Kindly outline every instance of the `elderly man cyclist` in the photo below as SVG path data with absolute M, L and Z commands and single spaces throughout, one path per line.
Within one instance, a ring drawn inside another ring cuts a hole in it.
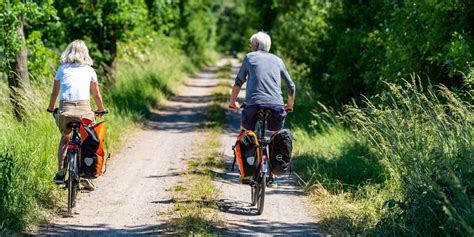
M 229 107 L 238 110 L 240 106 L 236 100 L 243 84 L 247 82 L 245 101 L 246 106 L 241 113 L 241 127 L 248 130 L 254 130 L 256 125 L 257 117 L 257 111 L 260 109 L 270 109 L 272 113 L 267 120 L 267 129 L 274 132 L 283 128 L 285 118 L 288 112 L 292 112 L 295 98 L 295 85 L 290 76 L 282 60 L 274 54 L 269 53 L 271 42 L 270 36 L 264 32 L 258 32 L 250 38 L 252 52 L 248 53 L 244 59 L 241 67 L 236 77 L 234 86 L 233 86 L 230 100 Z M 281 88 L 281 81 L 283 78 L 288 94 L 288 99 L 287 104 L 284 104 Z M 277 180 L 275 176 L 274 183 L 276 186 Z

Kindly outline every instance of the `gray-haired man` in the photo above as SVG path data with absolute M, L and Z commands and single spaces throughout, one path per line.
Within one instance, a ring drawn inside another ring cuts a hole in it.
M 252 52 L 248 53 L 244 59 L 241 67 L 235 79 L 235 83 L 233 87 L 229 105 L 230 108 L 239 109 L 240 106 L 236 100 L 243 84 L 247 82 L 245 101 L 246 105 L 241 115 L 241 126 L 246 129 L 251 130 L 255 129 L 257 118 L 257 111 L 260 109 L 272 109 L 272 114 L 268 117 L 267 126 L 270 131 L 279 131 L 283 126 L 287 112 L 292 112 L 295 98 L 295 85 L 291 79 L 283 62 L 280 58 L 273 54 L 269 53 L 271 42 L 270 36 L 263 32 L 258 32 L 251 37 L 250 40 L 252 47 Z M 281 92 L 281 82 L 282 78 L 285 83 L 288 95 L 288 101 L 285 106 Z

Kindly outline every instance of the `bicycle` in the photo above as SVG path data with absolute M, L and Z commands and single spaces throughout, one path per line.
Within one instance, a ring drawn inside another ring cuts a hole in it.
M 72 210 L 76 205 L 76 199 L 78 192 L 80 189 L 80 181 L 81 181 L 79 173 L 79 161 L 81 145 L 80 126 L 83 125 L 87 125 L 83 118 L 83 122 L 72 122 L 67 125 L 72 129 L 72 137 L 67 146 L 67 152 L 66 156 L 64 160 L 64 168 L 66 180 L 65 185 L 68 191 L 67 209 L 67 213 L 70 217 L 72 214 Z M 100 112 L 94 111 L 95 115 L 100 117 L 109 112 L 107 111 Z
M 259 153 L 254 155 L 257 157 L 257 163 L 255 166 L 255 171 L 253 176 L 247 181 L 247 179 L 243 179 L 240 181 L 244 184 L 249 184 L 251 188 L 251 206 L 257 205 L 257 209 L 258 215 L 262 214 L 263 212 L 265 196 L 265 192 L 267 181 L 272 181 L 270 173 L 270 168 L 268 159 L 269 151 L 269 146 L 270 140 L 265 138 L 266 127 L 267 119 L 273 112 L 269 109 L 261 109 L 257 111 L 257 121 L 256 126 L 253 132 L 256 134 L 257 140 L 255 144 L 257 149 L 255 150 Z M 232 147 L 234 153 L 234 157 L 236 157 L 236 145 Z M 236 159 L 234 159 L 231 170 L 233 171 L 235 165 Z M 240 106 L 240 109 L 245 109 L 245 103 Z
M 253 206 L 257 205 L 257 210 L 259 216 L 263 213 L 265 197 L 265 190 L 268 183 L 272 181 L 272 179 L 268 157 L 269 153 L 269 146 L 270 140 L 265 138 L 266 126 L 267 118 L 272 114 L 271 110 L 267 109 L 261 109 L 257 111 L 257 121 L 255 131 L 257 135 L 259 149 L 258 150 L 259 152 L 258 157 L 262 157 L 258 160 L 257 167 L 257 171 L 250 181 L 251 191 L 251 205 Z
M 274 112 L 270 109 L 259 109 L 257 112 L 257 119 L 256 126 L 253 132 L 256 134 L 258 143 L 257 147 L 258 152 L 257 157 L 257 166 L 256 164 L 254 175 L 250 179 L 248 183 L 245 178 L 240 181 L 245 184 L 249 183 L 251 187 L 251 206 L 257 205 L 258 216 L 263 213 L 265 198 L 265 189 L 272 185 L 274 179 L 271 171 L 271 165 L 269 160 L 270 150 L 269 152 L 270 138 L 265 137 L 267 129 L 267 119 Z M 234 157 L 236 157 L 236 145 L 232 147 L 234 153 Z M 236 159 L 234 159 L 231 170 L 233 171 L 235 165 Z M 247 105 L 245 103 L 240 106 L 240 109 L 244 109 Z M 285 109 L 286 112 L 292 112 L 292 109 Z M 236 109 L 239 107 L 230 107 L 229 108 Z

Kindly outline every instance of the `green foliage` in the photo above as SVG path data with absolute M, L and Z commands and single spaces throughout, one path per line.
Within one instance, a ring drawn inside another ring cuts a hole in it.
M 190 62 L 178 51 L 171 46 L 158 49 L 143 61 L 137 60 L 123 64 L 119 71 L 119 79 L 115 87 L 110 90 L 105 92 L 105 100 L 107 104 L 120 113 L 125 112 L 139 115 L 142 117 L 150 114 L 151 109 L 157 107 L 162 99 L 171 96 L 174 92 L 176 88 L 185 77 L 184 70 L 189 67 Z M 161 46 L 166 45 L 165 42 L 161 42 Z
M 59 53 L 49 48 L 45 47 L 41 39 L 43 34 L 39 31 L 34 31 L 30 33 L 30 34 L 26 43 L 29 50 L 28 61 L 28 66 L 29 72 L 33 77 L 32 79 L 43 86 L 49 85 L 52 80 L 39 81 L 40 78 L 45 78 L 52 79 L 55 75 L 58 63 Z
M 427 234 L 444 234 L 455 235 L 473 233 L 474 217 L 474 211 L 471 198 L 474 188 L 472 181 L 474 177 L 472 166 L 474 159 L 474 144 L 473 140 L 474 130 L 474 110 L 473 106 L 464 102 L 445 87 L 433 88 L 427 88 L 425 93 L 419 82 L 412 82 L 400 87 L 389 83 L 389 91 L 382 99 L 382 103 L 374 104 L 369 101 L 364 102 L 368 108 L 348 107 L 348 113 L 349 119 L 357 125 L 358 131 L 370 140 L 373 148 L 380 160 L 386 167 L 392 181 L 392 188 L 399 191 L 408 206 L 404 213 L 388 216 L 380 222 L 384 227 L 380 231 L 390 230 L 394 233 Z
M 135 28 L 139 26 L 145 27 L 148 24 L 141 24 L 147 21 L 147 9 L 144 1 L 121 1 L 115 0 L 93 1 L 76 0 L 74 1 L 61 1 L 55 2 L 55 6 L 58 10 L 58 15 L 61 19 L 61 24 L 65 34 L 63 35 L 62 40 L 68 43 L 76 39 L 90 39 L 91 55 L 107 74 L 113 83 L 116 78 L 116 58 L 118 53 L 117 42 L 130 39 L 130 32 L 134 32 Z
M 308 187 L 317 183 L 333 194 L 346 191 L 355 190 L 367 184 L 382 183 L 384 179 L 385 171 L 382 165 L 370 150 L 368 145 L 363 138 L 341 128 L 334 127 L 324 132 L 311 135 L 300 129 L 296 129 L 295 134 L 296 141 L 295 146 L 295 168 L 298 172 L 306 181 Z
M 26 228 L 32 224 L 36 224 L 45 218 L 44 212 L 44 208 L 52 208 L 56 207 L 59 196 L 59 191 L 51 181 L 53 175 L 56 170 L 56 163 L 57 143 L 51 141 L 59 141 L 59 133 L 50 115 L 45 113 L 38 113 L 35 109 L 34 111 L 24 123 L 16 122 L 12 114 L 4 113 L 0 114 L 0 119 L 9 123 L 0 125 L 1 134 L 0 135 L 0 209 L 0 226 L 7 229 L 19 231 Z
M 333 118 L 324 124 L 330 124 L 312 134 L 297 128 L 295 134 L 295 169 L 307 183 L 308 188 L 314 193 L 314 203 L 322 218 L 321 223 L 328 231 L 337 235 L 445 235 L 468 236 L 473 234 L 474 212 L 471 198 L 474 191 L 473 181 L 474 144 L 472 138 L 474 134 L 474 110 L 472 104 L 464 102 L 444 86 L 423 88 L 418 80 L 401 86 L 394 84 L 387 84 L 387 91 L 376 100 L 366 100 L 362 108 L 355 105 L 346 107 L 345 124 L 354 124 L 353 131 L 349 131 Z M 325 115 L 317 117 L 319 124 L 331 117 Z M 389 207 L 389 200 L 393 200 L 395 207 Z
M 329 105 L 339 107 L 354 98 L 359 99 L 361 94 L 371 96 L 384 90 L 383 80 L 401 84 L 403 78 L 408 78 L 413 72 L 425 78 L 430 78 L 431 83 L 443 83 L 453 90 L 464 91 L 471 83 L 464 79 L 471 72 L 472 62 L 472 46 L 474 42 L 472 37 L 471 14 L 474 5 L 468 1 L 452 1 L 448 2 L 430 1 L 389 2 L 380 0 L 360 1 L 345 1 L 301 0 L 289 7 L 274 7 L 269 10 L 278 13 L 276 27 L 270 30 L 275 48 L 282 54 L 295 60 L 296 64 L 306 65 L 311 72 L 301 80 L 312 87 L 304 89 L 313 92 L 315 98 Z M 424 85 L 429 84 L 428 79 L 424 79 Z
M 56 11 L 52 6 L 53 0 L 41 1 L 40 2 L 31 0 L 23 1 L 10 1 L 8 0 L 0 2 L 0 22 L 2 26 L 0 29 L 0 38 L 2 38 L 2 45 L 0 48 L 0 59 L 2 59 L 0 65 L 0 72 L 7 72 L 14 69 L 10 69 L 9 63 L 14 59 L 14 55 L 21 49 L 21 42 L 17 30 L 21 18 L 22 16 L 26 24 L 36 24 L 39 22 L 48 21 L 56 16 Z M 41 64 L 41 62 L 36 62 L 37 66 Z
M 180 20 L 179 15 L 180 17 L 179 10 L 179 1 L 175 0 L 144 0 L 148 8 L 148 17 L 150 21 L 153 26 L 154 30 L 160 33 L 164 33 L 166 35 L 176 34 Z
M 191 59 L 193 63 L 199 66 L 203 66 L 207 64 L 213 59 L 209 52 L 214 49 L 216 42 L 216 33 L 217 17 L 214 12 L 220 5 L 210 0 L 182 0 L 179 2 L 180 14 L 180 28 L 179 37 L 182 43 L 182 49 Z

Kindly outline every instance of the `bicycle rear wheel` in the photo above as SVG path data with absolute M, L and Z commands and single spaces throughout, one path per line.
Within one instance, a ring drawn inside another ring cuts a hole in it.
M 258 187 L 257 183 L 251 183 L 251 206 L 255 206 L 257 201 Z M 252 182 L 254 182 L 253 180 Z
M 257 201 L 257 205 L 258 215 L 260 215 L 263 213 L 265 197 L 266 181 L 266 175 L 264 174 L 262 174 L 262 176 L 257 184 L 258 187 L 256 191 Z
M 76 198 L 78 190 L 78 186 L 77 167 L 77 154 L 68 154 L 69 161 L 68 174 L 68 183 L 67 181 L 68 189 L 68 214 L 70 215 L 72 214 L 72 210 L 75 206 Z

